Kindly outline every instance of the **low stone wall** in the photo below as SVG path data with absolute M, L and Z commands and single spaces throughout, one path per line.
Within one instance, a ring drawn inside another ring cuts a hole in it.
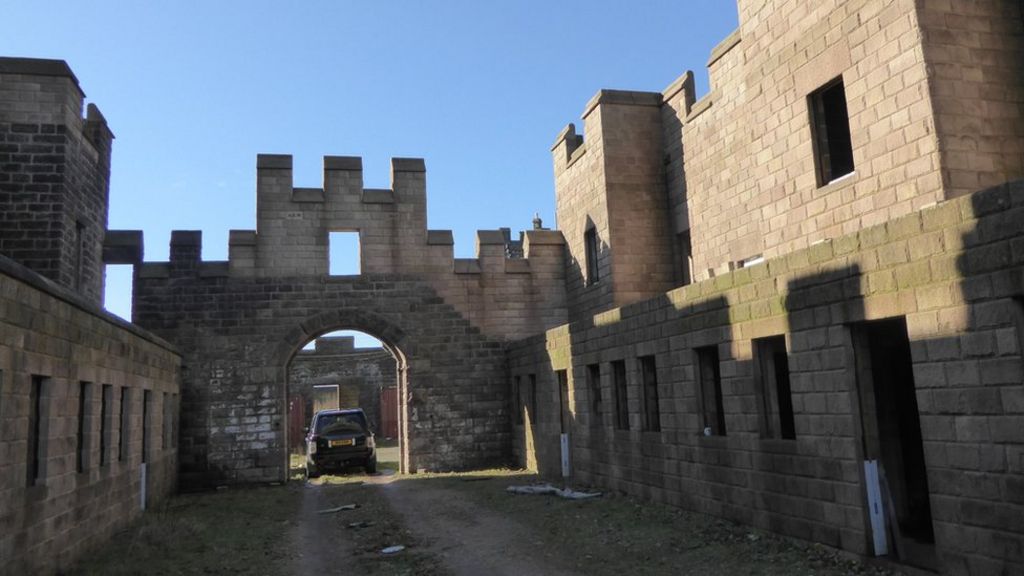
M 573 480 L 628 493 L 863 554 L 874 555 L 863 466 L 874 432 L 864 429 L 873 409 L 865 405 L 864 356 L 863 327 L 883 318 L 905 322 L 923 452 L 938 570 L 958 574 L 1024 572 L 1024 375 L 1022 344 L 1024 327 L 1024 181 L 953 200 L 767 262 L 668 292 L 662 297 L 615 309 L 516 343 L 510 351 L 510 387 L 513 392 L 514 453 L 519 462 L 552 477 L 560 474 L 559 433 L 570 433 Z M 755 351 L 760 338 L 784 336 L 791 388 L 793 439 L 772 435 Z M 708 395 L 698 357 L 709 349 L 718 356 L 723 433 L 706 434 Z M 616 422 L 615 367 L 624 366 L 627 422 Z M 566 391 L 560 396 L 559 370 L 566 370 Z M 648 390 L 655 376 L 656 397 Z
M 7 259 L 0 256 L 0 574 L 47 574 L 67 569 L 83 552 L 105 541 L 142 513 L 144 491 L 146 506 L 153 506 L 175 491 L 177 479 L 177 423 L 180 368 L 180 357 L 167 343 L 94 307 L 81 297 L 50 282 Z

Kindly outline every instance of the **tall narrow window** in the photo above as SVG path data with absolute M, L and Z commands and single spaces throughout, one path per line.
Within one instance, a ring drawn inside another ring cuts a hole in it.
M 556 379 L 558 384 L 559 394 L 560 422 L 560 429 L 561 433 L 568 433 L 571 427 L 570 418 L 570 410 L 568 394 L 568 379 L 566 370 L 558 370 L 556 373 Z
M 142 443 L 141 460 L 143 464 L 149 460 L 151 435 L 150 432 L 150 420 L 152 409 L 151 403 L 152 401 L 152 394 L 150 390 L 143 390 L 142 415 Z
M 759 397 L 763 436 L 771 438 L 795 439 L 795 427 L 785 336 L 775 336 L 753 340 L 755 367 L 758 381 Z
M 696 349 L 699 386 L 705 435 L 726 435 L 726 426 L 724 414 L 724 407 L 719 368 L 719 358 L 717 346 L 709 346 Z
M 122 386 L 120 396 L 120 435 L 118 449 L 118 461 L 124 461 L 129 457 L 130 439 L 130 422 L 129 389 Z
M 589 227 L 584 234 L 585 245 L 586 271 L 587 275 L 586 280 L 586 285 L 592 285 L 598 282 L 600 278 L 598 264 L 598 241 L 596 227 Z
M 691 233 L 689 229 L 685 231 L 677 234 L 677 241 L 679 276 L 679 285 L 687 285 L 691 283 L 693 276 L 693 263 L 691 239 Z
M 171 425 L 171 410 L 170 395 L 165 392 L 162 395 L 162 403 L 163 409 L 161 443 L 161 451 L 168 449 L 170 445 Z
M 28 486 L 33 486 L 37 484 L 41 476 L 42 466 L 42 453 L 46 444 L 40 441 L 44 426 L 44 416 L 42 408 L 42 397 L 44 390 L 45 377 L 34 375 L 31 378 L 29 404 L 26 479 Z
M 171 399 L 171 448 L 176 449 L 178 445 L 179 424 L 178 421 L 179 410 L 178 403 L 178 394 L 172 394 Z
M 358 231 L 329 232 L 329 275 L 361 275 L 360 235 Z
M 624 430 L 629 430 L 628 390 L 627 383 L 625 362 L 620 360 L 612 362 L 612 368 L 615 408 L 615 424 L 617 429 Z
M 100 466 L 108 464 L 111 441 L 111 434 L 112 426 L 110 421 L 111 417 L 112 389 L 112 385 L 106 384 L 102 386 L 101 402 L 100 421 L 101 430 L 100 437 Z
M 529 405 L 528 405 L 531 423 L 535 425 L 540 421 L 539 415 L 537 412 L 537 379 L 535 374 L 529 374 L 529 394 L 528 399 Z
M 644 430 L 653 431 L 660 431 L 660 412 L 655 355 L 642 357 L 639 359 L 643 389 L 644 416 L 643 425 Z
M 79 386 L 78 421 L 76 459 L 76 468 L 79 473 L 84 472 L 88 466 L 88 458 L 90 446 L 88 442 L 88 423 L 91 419 L 87 417 L 88 415 L 88 408 L 92 405 L 89 398 L 93 387 L 90 383 L 82 381 Z
M 819 186 L 823 186 L 854 171 L 852 144 L 844 85 L 841 76 L 808 96 L 813 131 L 816 168 Z
M 600 377 L 600 364 L 592 364 L 587 366 L 587 373 L 588 389 L 590 393 L 590 403 L 591 407 L 590 420 L 591 425 L 596 427 L 602 425 L 602 395 Z
M 523 413 L 524 407 L 521 388 L 521 377 L 517 374 L 513 380 L 512 395 L 514 410 L 514 423 L 518 425 L 523 424 Z

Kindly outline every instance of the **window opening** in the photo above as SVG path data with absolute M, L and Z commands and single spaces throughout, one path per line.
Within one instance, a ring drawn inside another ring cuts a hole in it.
M 677 235 L 678 263 L 679 269 L 679 285 L 687 285 L 692 283 L 693 275 L 693 262 L 691 238 L 691 233 L 689 229 Z
M 143 390 L 142 421 L 142 449 L 141 462 L 146 463 L 149 458 L 151 436 L 149 428 L 150 423 L 152 395 L 150 390 Z
M 34 374 L 31 378 L 29 405 L 28 438 L 27 446 L 28 457 L 26 469 L 28 486 L 33 486 L 37 484 L 41 475 L 42 456 L 41 452 L 45 449 L 41 438 L 43 431 L 42 396 L 45 378 Z
M 561 433 L 568 433 L 571 427 L 570 418 L 570 410 L 568 394 L 568 378 L 566 370 L 557 370 L 556 374 L 559 390 L 560 424 L 560 429 Z
M 88 442 L 86 441 L 87 435 L 87 407 L 90 405 L 89 398 L 92 388 L 90 383 L 82 381 L 79 386 L 78 421 L 76 459 L 76 469 L 79 473 L 84 472 L 87 468 Z
M 113 314 L 130 321 L 132 317 L 134 265 L 106 265 L 104 283 L 104 309 Z
M 703 434 L 708 436 L 713 435 L 726 436 L 726 428 L 723 398 L 720 376 L 718 346 L 708 346 L 696 349 L 698 364 L 698 379 L 701 398 L 704 426 Z
M 344 275 L 361 275 L 361 258 L 360 235 L 358 231 L 339 231 L 329 233 L 329 274 L 333 276 Z
M 540 420 L 537 411 L 537 379 L 535 374 L 529 374 L 529 411 L 532 423 L 537 424 Z
M 513 384 L 512 395 L 515 413 L 514 418 L 515 424 L 519 425 L 523 424 L 523 417 L 524 405 L 522 396 L 521 383 L 521 377 L 517 374 L 513 380 Z
M 819 186 L 823 186 L 853 172 L 854 168 L 852 144 L 844 85 L 841 76 L 808 96 L 814 140 L 814 149 L 818 182 Z
M 792 398 L 785 336 L 781 335 L 753 340 L 759 389 L 762 426 L 762 436 L 770 438 L 795 439 L 795 429 Z
M 112 401 L 112 386 L 108 384 L 102 385 L 100 424 L 101 424 L 100 445 L 100 465 L 106 465 L 109 461 L 109 452 L 111 428 L 112 428 L 110 420 L 111 416 L 110 411 L 110 405 Z
M 596 228 L 592 227 L 587 229 L 584 236 L 585 244 L 586 271 L 587 273 L 586 282 L 588 286 L 596 283 L 600 280 L 598 265 L 598 241 Z
M 643 389 L 644 417 L 643 426 L 644 430 L 653 431 L 660 431 L 660 412 L 655 355 L 642 357 L 639 359 Z
M 130 429 L 129 412 L 129 389 L 126 387 L 121 387 L 120 398 L 120 435 L 118 449 L 118 461 L 124 461 L 128 457 Z
M 613 382 L 615 405 L 615 412 L 616 416 L 615 421 L 616 428 L 622 430 L 629 430 L 628 392 L 625 362 L 621 360 L 612 362 Z
M 600 364 L 592 364 L 587 367 L 588 381 L 588 388 L 590 392 L 591 408 L 591 424 L 596 427 L 602 425 L 602 395 L 600 377 Z

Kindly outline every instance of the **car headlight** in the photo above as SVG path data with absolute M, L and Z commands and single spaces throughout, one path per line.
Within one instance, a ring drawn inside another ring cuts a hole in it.
M 308 453 L 312 455 L 313 454 L 315 454 L 317 450 L 317 446 L 315 441 L 310 441 L 307 443 L 308 447 Z

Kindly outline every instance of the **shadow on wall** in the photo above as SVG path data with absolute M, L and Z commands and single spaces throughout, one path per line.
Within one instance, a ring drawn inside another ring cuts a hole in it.
M 1024 181 L 975 194 L 797 253 L 587 319 L 523 342 L 510 357 L 513 376 L 537 373 L 540 424 L 525 429 L 543 475 L 558 476 L 558 370 L 568 370 L 574 480 L 610 488 L 864 554 L 884 553 L 915 565 L 966 573 L 1022 564 L 1018 547 L 1024 528 L 1024 398 L 1021 341 L 1024 336 Z M 660 429 L 651 429 L 650 405 L 656 406 Z

